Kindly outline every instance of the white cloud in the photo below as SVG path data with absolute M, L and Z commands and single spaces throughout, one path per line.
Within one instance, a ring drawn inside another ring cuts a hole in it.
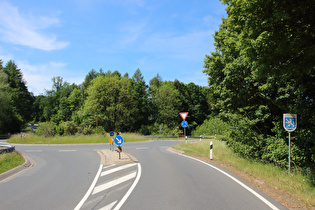
M 0 1 L 0 37 L 2 41 L 20 45 L 22 45 L 47 51 L 54 50 L 63 49 L 70 43 L 66 42 L 57 41 L 56 35 L 47 35 L 40 31 L 40 29 L 44 29 L 59 23 L 59 21 L 57 18 L 43 17 L 34 17 L 30 15 L 22 15 L 19 11 L 17 7 L 12 6 L 8 3 L 4 1 Z
M 27 61 L 18 61 L 16 62 L 21 71 L 22 71 L 24 80 L 27 81 L 27 84 L 29 91 L 34 93 L 34 95 L 37 95 L 45 92 L 45 89 L 48 90 L 52 89 L 52 80 L 51 82 L 52 77 L 57 76 L 61 76 L 60 74 L 65 71 L 66 64 L 58 62 L 50 62 L 46 64 L 33 65 L 28 63 Z
M 84 77 L 80 77 L 79 75 L 71 76 L 64 74 L 67 72 L 72 72 L 68 70 L 67 69 L 67 64 L 59 62 L 51 62 L 44 64 L 40 64 L 36 65 L 30 64 L 26 61 L 17 61 L 17 65 L 21 70 L 22 71 L 24 80 L 27 81 L 27 84 L 29 91 L 34 93 L 34 95 L 38 95 L 42 93 L 44 94 L 46 89 L 47 90 L 51 90 L 52 88 L 52 78 L 56 76 L 60 76 L 63 77 L 64 81 L 70 83 L 70 84 L 74 83 L 78 85 L 82 83 L 84 79 Z

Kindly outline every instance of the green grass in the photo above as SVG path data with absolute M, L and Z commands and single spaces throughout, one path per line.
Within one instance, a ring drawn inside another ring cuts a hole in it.
M 7 171 L 12 169 L 24 163 L 25 161 L 22 155 L 16 151 L 15 152 L 3 154 L 0 155 L 0 174 Z
M 218 140 L 211 140 L 213 143 L 213 159 L 218 163 L 231 167 L 252 177 L 256 179 L 263 180 L 271 187 L 274 189 L 280 189 L 285 192 L 288 192 L 294 198 L 303 202 L 306 207 L 315 207 L 315 188 L 302 173 L 298 170 L 293 171 L 290 175 L 287 170 L 281 169 L 271 164 L 265 164 L 258 162 L 247 160 L 242 158 L 236 154 L 228 148 L 225 142 Z M 210 148 L 210 140 L 206 140 L 200 142 L 192 143 L 185 144 L 184 142 L 180 144 L 173 146 L 174 149 L 181 150 L 185 152 L 185 154 L 191 155 L 195 155 L 200 156 L 204 158 L 209 158 Z
M 30 133 L 26 133 L 25 138 L 21 138 L 19 134 L 14 135 L 7 141 L 8 143 L 23 144 L 79 144 L 100 143 L 108 143 L 110 137 L 107 133 L 107 135 L 81 135 L 67 136 L 63 136 L 45 137 L 37 135 L 33 133 L 29 132 Z M 148 139 L 135 133 L 122 133 L 121 135 L 123 138 L 125 143 L 126 142 L 144 141 L 148 140 Z

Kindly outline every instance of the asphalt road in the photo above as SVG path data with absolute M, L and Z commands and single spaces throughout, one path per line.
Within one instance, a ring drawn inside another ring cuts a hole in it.
M 282 205 L 229 172 L 222 169 L 218 169 L 196 160 L 167 151 L 167 148 L 179 142 L 171 141 L 153 141 L 137 143 L 124 143 L 123 149 L 138 159 L 141 166 L 141 175 L 139 181 L 130 195 L 122 205 L 121 209 L 199 209 L 274 209 L 286 209 Z M 36 165 L 31 169 L 9 181 L 0 184 L 0 209 L 74 209 L 89 189 L 100 168 L 100 158 L 95 150 L 108 149 L 109 145 L 81 145 L 59 146 L 23 146 L 19 145 L 15 148 L 36 161 Z M 111 209 L 118 209 L 118 204 L 132 184 L 137 172 L 137 166 L 133 165 L 124 171 L 114 175 L 125 176 L 135 175 L 129 180 L 123 182 L 114 189 L 108 189 L 103 192 L 98 192 L 94 189 L 81 209 L 100 209 L 104 207 Z M 100 187 L 113 179 L 112 175 L 98 178 L 96 186 Z M 117 170 L 112 166 L 106 166 L 101 168 L 104 174 L 110 170 Z M 121 178 L 116 177 L 115 180 L 120 180 Z
M 53 209 L 73 209 L 84 195 L 91 184 L 100 165 L 100 156 L 91 148 L 67 146 L 16 146 L 16 150 L 33 159 L 36 163 L 34 167 L 11 180 L 0 184 L 0 210 L 15 210 L 28 209 L 32 210 Z
M 190 158 L 169 152 L 166 149 L 172 142 L 167 143 L 162 141 L 155 141 L 149 144 L 138 145 L 133 148 L 131 152 L 139 161 L 142 167 L 142 173 L 141 178 L 136 188 L 121 209 L 131 209 L 144 210 L 148 209 L 152 210 L 157 209 L 185 209 L 189 210 L 194 209 L 230 209 L 255 210 L 275 209 L 287 209 L 279 203 L 263 193 L 241 180 L 239 181 L 244 184 L 256 192 L 265 199 L 269 200 L 271 206 L 268 205 L 251 192 L 232 179 L 216 169 L 205 164 Z M 239 180 L 236 176 L 222 169 L 221 170 L 231 176 Z

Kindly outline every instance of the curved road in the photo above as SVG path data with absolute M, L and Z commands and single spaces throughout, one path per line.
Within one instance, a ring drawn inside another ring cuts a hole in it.
M 287 209 L 279 203 L 229 172 L 222 169 L 217 170 L 211 166 L 196 160 L 166 151 L 168 147 L 178 143 L 174 141 L 152 141 L 136 143 L 124 143 L 123 149 L 137 158 L 141 166 L 141 174 L 140 179 L 135 188 L 120 209 L 230 209 Z M 101 177 L 95 176 L 100 168 L 100 158 L 96 151 L 109 148 L 109 145 L 76 145 L 44 146 L 38 145 L 32 146 L 16 145 L 16 149 L 35 161 L 36 165 L 29 170 L 6 182 L 0 182 L 0 209 L 74 209 L 84 196 L 90 187 L 92 182 L 97 178 L 97 185 L 106 187 L 106 182 L 112 182 L 114 174 Z M 81 209 L 102 209 L 99 207 L 105 207 L 109 209 L 115 209 L 135 178 L 130 176 L 134 174 L 137 167 L 133 166 L 114 176 L 123 176 L 127 173 L 130 179 L 121 183 L 116 189 L 109 189 L 90 195 Z M 115 166 L 105 166 L 102 173 L 106 174 L 106 170 L 113 171 Z M 114 180 L 122 180 L 122 177 Z

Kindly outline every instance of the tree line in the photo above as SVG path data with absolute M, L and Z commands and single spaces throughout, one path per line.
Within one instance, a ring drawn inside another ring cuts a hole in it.
M 204 121 L 210 113 L 207 90 L 209 88 L 198 86 L 193 83 L 185 84 L 177 80 L 173 81 L 163 81 L 158 74 L 147 85 L 139 68 L 130 79 L 128 74 L 122 76 L 119 71 L 110 71 L 104 72 L 101 68 L 98 72 L 92 69 L 86 76 L 84 81 L 81 85 L 67 83 L 61 76 L 52 77 L 52 90 L 46 90 L 45 95 L 34 96 L 29 92 L 23 79 L 21 71 L 13 61 L 9 61 L 3 68 L 1 61 L 1 98 L 6 99 L 2 101 L 1 112 L 4 116 L 1 116 L 0 133 L 19 132 L 27 122 L 51 122 L 57 125 L 70 121 L 79 126 L 89 126 L 95 128 L 100 127 L 105 131 L 139 132 L 145 135 L 154 134 L 158 133 L 161 126 L 161 132 L 168 135 L 182 133 L 182 130 L 180 126 L 181 120 L 179 112 L 186 111 L 191 113 L 188 118 L 191 130 Z

